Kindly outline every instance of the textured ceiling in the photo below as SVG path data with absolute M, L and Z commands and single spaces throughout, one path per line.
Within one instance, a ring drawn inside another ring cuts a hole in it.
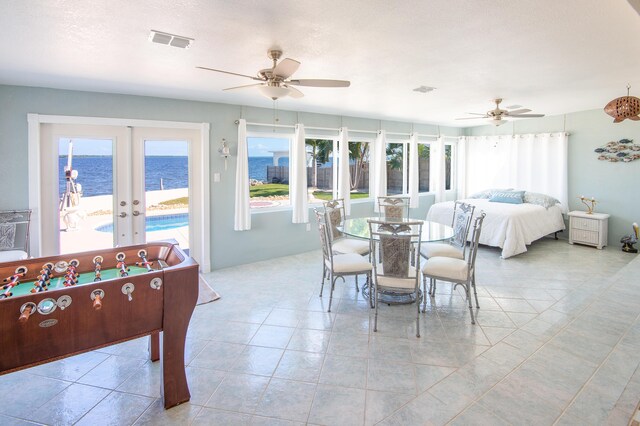
M 505 0 L 430 0 L 397 2 L 385 0 L 314 1 L 206 0 L 121 0 L 97 1 L 75 0 L 4 0 L 0 5 L 0 84 L 35 86 L 131 94 L 271 107 L 272 102 L 255 91 L 222 92 L 222 88 L 252 83 L 249 79 L 199 70 L 195 66 L 218 68 L 251 75 L 270 64 L 265 51 L 274 45 L 284 49 L 284 55 L 302 62 L 294 78 L 331 78 L 352 80 L 350 89 L 301 88 L 306 96 L 301 99 L 282 98 L 278 103 L 278 108 L 395 120 L 460 125 L 480 124 L 481 120 L 453 121 L 467 112 L 484 112 L 492 107 L 490 99 L 503 96 L 505 105 L 517 104 L 550 115 L 603 107 L 611 99 L 626 94 L 626 83 L 632 84 L 631 94 L 640 95 L 640 16 L 626 0 L 540 0 L 533 2 Z M 148 42 L 150 29 L 196 38 L 191 49 L 185 50 Z M 438 88 L 426 94 L 411 91 L 422 84 Z

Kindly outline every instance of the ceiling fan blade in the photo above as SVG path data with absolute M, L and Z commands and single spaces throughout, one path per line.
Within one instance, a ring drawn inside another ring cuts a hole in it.
M 475 115 L 486 117 L 488 115 L 485 113 L 478 113 L 468 112 L 464 114 Z
M 467 117 L 457 118 L 454 120 L 463 120 L 474 119 L 478 119 L 491 118 L 488 116 L 484 115 L 483 116 L 471 117 Z
M 297 79 L 285 82 L 290 85 L 313 87 L 350 87 L 350 81 L 341 80 L 319 79 Z
M 282 85 L 285 87 L 289 90 L 289 96 L 296 99 L 304 97 L 304 94 L 299 90 L 295 88 L 288 85 Z
M 223 91 L 241 90 L 243 89 L 255 87 L 264 85 L 262 84 L 264 83 L 259 83 L 255 84 L 245 85 L 233 87 L 223 89 Z
M 261 81 L 265 81 L 264 80 L 257 77 L 241 74 L 227 71 L 210 68 L 206 67 L 196 66 L 196 68 L 211 71 L 228 74 L 238 76 L 249 78 L 253 80 Z
M 282 78 L 282 79 L 286 79 L 290 77 L 297 70 L 300 65 L 300 62 L 289 58 L 285 58 L 276 65 L 272 72 L 273 74 Z
M 520 114 L 512 115 L 514 114 L 509 114 L 510 117 L 517 118 L 529 118 L 542 117 L 546 116 L 543 114 Z
M 508 111 L 508 115 L 515 115 L 529 112 L 531 111 L 530 109 L 522 108 L 523 109 L 512 110 Z

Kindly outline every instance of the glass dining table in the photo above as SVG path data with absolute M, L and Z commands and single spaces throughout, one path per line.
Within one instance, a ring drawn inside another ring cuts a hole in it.
M 405 218 L 401 219 L 393 219 L 393 222 L 402 223 L 419 221 L 423 222 L 421 236 L 422 243 L 444 241 L 451 239 L 454 233 L 452 227 L 438 223 L 419 219 Z M 367 240 L 370 238 L 369 225 L 368 220 L 381 220 L 380 217 L 374 216 L 372 217 L 350 218 L 344 220 L 342 226 L 338 226 L 338 230 L 349 236 Z M 388 292 L 380 294 L 379 299 L 381 302 L 389 304 L 406 304 L 415 302 L 415 295 Z M 362 287 L 362 293 L 368 300 L 369 292 L 369 283 L 367 282 Z

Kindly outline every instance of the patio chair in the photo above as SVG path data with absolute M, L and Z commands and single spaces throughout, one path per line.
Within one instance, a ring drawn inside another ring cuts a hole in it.
M 6 262 L 27 259 L 29 255 L 29 230 L 31 210 L 19 210 L 15 211 L 0 211 L 0 262 Z
M 458 259 L 465 259 L 467 241 L 475 206 L 467 203 L 456 201 L 454 205 L 454 209 L 452 221 L 452 225 L 454 232 L 453 238 L 445 242 L 429 242 L 422 245 L 421 255 L 426 259 L 434 257 L 448 257 Z M 434 294 L 435 288 L 429 287 L 429 294 Z
M 377 331 L 379 305 L 378 300 L 381 293 L 406 294 L 414 294 L 416 306 L 416 336 L 420 337 L 419 319 L 420 309 L 420 301 L 419 297 L 420 287 L 420 256 L 415 254 L 420 250 L 422 226 L 422 221 L 400 223 L 396 222 L 369 220 L 369 227 L 371 239 L 374 285 L 370 292 L 374 294 L 375 317 L 374 322 L 374 332 Z
M 330 293 L 330 299 L 327 313 L 332 311 L 331 309 L 336 280 L 341 277 L 344 282 L 344 276 L 354 276 L 356 284 L 356 291 L 359 291 L 358 286 L 358 275 L 366 275 L 368 282 L 371 282 L 371 277 L 372 265 L 365 257 L 356 253 L 336 254 L 332 247 L 332 242 L 330 236 L 328 213 L 314 209 L 318 224 L 323 255 L 323 270 L 320 297 L 322 297 L 325 279 L 328 278 L 331 284 Z
M 386 196 L 384 197 L 378 197 L 377 203 L 378 202 L 380 218 L 388 221 L 396 219 L 404 219 L 409 217 L 409 208 L 410 198 L 402 196 Z
M 338 227 L 343 225 L 345 216 L 344 199 L 334 199 L 324 203 L 324 207 L 325 211 L 328 215 L 331 226 L 329 227 L 333 252 L 340 254 L 355 253 L 361 255 L 369 253 L 369 242 L 365 240 L 350 237 L 343 234 Z
M 460 285 L 465 289 L 466 299 L 468 302 L 471 319 L 471 323 L 475 325 L 475 321 L 471 299 L 471 288 L 473 288 L 476 303 L 476 307 L 479 308 L 475 278 L 475 263 L 483 221 L 486 216 L 484 212 L 474 220 L 473 230 L 469 255 L 466 260 L 447 257 L 434 257 L 427 259 L 422 269 L 423 279 L 423 291 L 426 291 L 426 283 L 427 277 L 430 281 L 430 285 L 435 289 L 435 281 L 439 279 L 445 281 L 450 282 L 454 284 L 454 288 Z M 423 313 L 426 309 L 426 296 L 423 305 Z

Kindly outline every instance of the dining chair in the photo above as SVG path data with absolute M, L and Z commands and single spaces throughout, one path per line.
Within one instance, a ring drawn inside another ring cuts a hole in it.
M 344 199 L 334 199 L 324 203 L 324 208 L 329 218 L 330 228 L 329 228 L 333 251 L 340 254 L 354 253 L 362 255 L 369 253 L 369 242 L 365 240 L 350 237 L 341 232 L 338 228 L 344 224 L 345 216 Z
M 423 244 L 421 254 L 426 259 L 433 257 L 448 257 L 458 259 L 465 259 L 467 241 L 475 206 L 464 202 L 456 201 L 454 205 L 454 209 L 452 221 L 452 227 L 454 232 L 453 236 L 449 241 L 443 242 L 428 242 Z M 435 288 L 429 287 L 429 294 L 434 294 Z
M 29 230 L 31 210 L 17 210 L 13 211 L 0 211 L 0 262 L 4 262 L 27 259 L 29 255 Z
M 331 312 L 332 300 L 336 281 L 339 277 L 345 282 L 344 276 L 355 276 L 356 291 L 359 291 L 358 284 L 358 275 L 366 275 L 367 282 L 371 282 L 372 265 L 367 258 L 356 253 L 350 253 L 338 254 L 334 253 L 330 236 L 328 213 L 314 209 L 318 224 L 323 256 L 323 271 L 320 295 L 322 298 L 325 279 L 328 278 L 331 284 L 330 291 L 330 298 L 327 312 Z
M 380 218 L 388 221 L 396 219 L 403 219 L 409 217 L 409 210 L 410 198 L 405 196 L 384 196 L 377 199 L 379 208 Z
M 435 290 L 435 280 L 441 280 L 453 283 L 455 289 L 459 284 L 465 289 L 466 299 L 468 302 L 471 318 L 471 323 L 475 325 L 475 321 L 471 299 L 471 287 L 473 290 L 477 309 L 479 306 L 475 278 L 475 263 L 483 221 L 486 215 L 483 211 L 479 216 L 474 219 L 473 230 L 469 254 L 466 260 L 447 257 L 434 257 L 428 258 L 422 268 L 423 280 L 423 292 L 426 292 L 426 280 L 429 279 Z M 423 312 L 426 311 L 426 295 L 423 302 Z
M 378 300 L 381 292 L 397 294 L 414 294 L 416 306 L 416 336 L 420 337 L 419 319 L 420 309 L 420 256 L 418 255 L 421 243 L 422 221 L 406 222 L 401 223 L 375 220 L 369 220 L 370 239 L 372 247 L 371 253 L 373 266 L 373 287 L 368 294 L 374 294 L 373 303 L 375 307 L 374 332 L 377 331 L 379 305 Z

